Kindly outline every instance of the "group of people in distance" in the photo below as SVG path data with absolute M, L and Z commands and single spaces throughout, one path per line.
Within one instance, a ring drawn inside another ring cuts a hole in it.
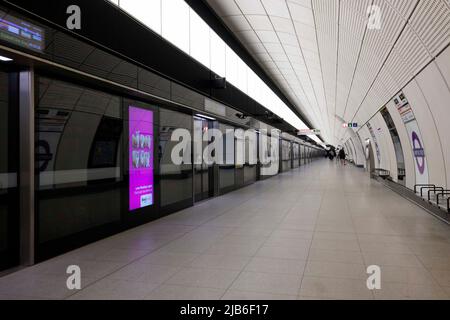
M 342 148 L 338 151 L 337 155 L 335 149 L 330 149 L 328 152 L 327 156 L 330 160 L 334 160 L 335 156 L 342 165 L 346 165 L 346 154 L 344 148 Z

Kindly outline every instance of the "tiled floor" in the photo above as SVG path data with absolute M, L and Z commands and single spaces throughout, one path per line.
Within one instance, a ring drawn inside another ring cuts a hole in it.
M 376 182 L 370 180 L 365 172 L 352 166 L 341 167 L 327 160 L 320 160 L 309 165 L 198 205 L 162 219 L 98 242 L 43 263 L 0 278 L 0 299 L 276 299 L 450 299 L 450 227 Z M 73 264 L 81 266 L 82 275 L 82 291 L 69 291 L 66 287 L 66 267 Z M 369 291 L 366 285 L 367 275 L 366 270 L 369 265 L 380 265 L 382 286 L 381 290 Z

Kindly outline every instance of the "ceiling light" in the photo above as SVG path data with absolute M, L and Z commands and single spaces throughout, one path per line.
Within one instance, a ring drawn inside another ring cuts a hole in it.
M 3 56 L 0 55 L 0 61 L 8 62 L 13 60 L 13 59 Z
M 195 116 L 199 117 L 200 118 L 214 121 L 216 120 L 215 118 L 201 114 L 196 114 Z

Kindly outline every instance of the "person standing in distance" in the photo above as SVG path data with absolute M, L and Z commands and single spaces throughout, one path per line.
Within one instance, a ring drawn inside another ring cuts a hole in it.
M 345 148 L 341 148 L 339 152 L 339 158 L 341 162 L 341 164 L 346 165 L 346 155 L 344 149 Z

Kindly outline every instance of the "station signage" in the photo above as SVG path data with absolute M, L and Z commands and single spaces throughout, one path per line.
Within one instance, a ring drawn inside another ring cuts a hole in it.
M 21 47 L 32 50 L 42 52 L 45 46 L 44 30 L 36 25 L 24 20 L 18 18 L 4 12 L 0 10 L 0 39 Z
M 395 104 L 404 124 L 408 134 L 413 156 L 415 160 L 416 184 L 429 184 L 429 177 L 428 173 L 425 148 L 419 127 L 413 110 L 407 98 L 403 92 L 400 92 L 393 100 L 394 104 Z
M 403 93 L 400 93 L 399 95 L 394 98 L 394 102 L 401 117 L 404 123 L 406 124 L 410 122 L 415 120 L 415 117 L 412 109 L 408 101 Z

